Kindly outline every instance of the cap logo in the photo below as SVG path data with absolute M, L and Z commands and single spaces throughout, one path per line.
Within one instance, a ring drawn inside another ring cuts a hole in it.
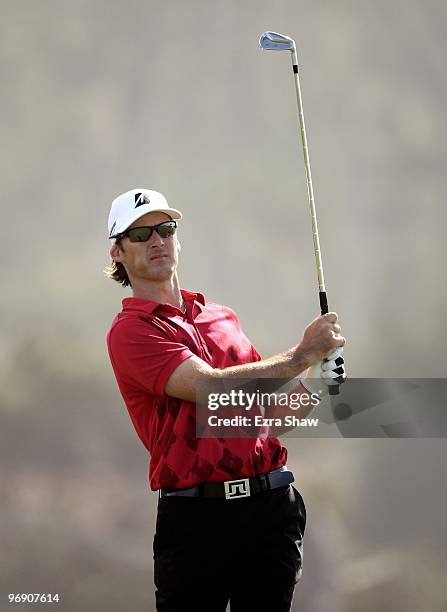
M 135 196 L 135 208 L 141 206 L 145 204 L 149 204 L 151 202 L 150 201 L 147 195 L 143 193 L 136 193 Z

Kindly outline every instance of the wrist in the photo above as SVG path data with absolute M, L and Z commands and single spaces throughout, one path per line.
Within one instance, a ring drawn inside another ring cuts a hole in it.
M 299 343 L 292 351 L 291 358 L 291 366 L 293 369 L 293 375 L 296 376 L 306 371 L 317 361 L 310 351 L 309 351 Z

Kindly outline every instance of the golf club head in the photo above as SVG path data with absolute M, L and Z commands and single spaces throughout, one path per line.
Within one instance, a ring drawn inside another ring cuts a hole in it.
M 284 50 L 288 50 L 292 51 L 295 47 L 295 42 L 291 38 L 275 32 L 268 31 L 263 33 L 260 37 L 259 42 L 261 48 L 268 50 L 275 50 L 279 51 Z

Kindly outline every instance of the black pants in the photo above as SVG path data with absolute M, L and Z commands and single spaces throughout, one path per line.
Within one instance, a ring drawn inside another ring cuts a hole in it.
M 306 509 L 301 495 L 291 484 L 250 497 L 230 500 L 182 497 L 166 497 L 159 500 L 154 547 L 154 577 L 156 589 L 157 612 L 225 612 L 229 600 L 232 612 L 290 612 L 295 585 L 301 576 L 303 538 L 306 521 Z

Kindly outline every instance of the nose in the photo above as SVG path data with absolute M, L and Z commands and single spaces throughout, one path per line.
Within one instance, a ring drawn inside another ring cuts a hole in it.
M 149 245 L 152 247 L 159 247 L 164 245 L 164 239 L 159 235 L 157 231 L 153 231 L 151 236 L 150 238 Z

